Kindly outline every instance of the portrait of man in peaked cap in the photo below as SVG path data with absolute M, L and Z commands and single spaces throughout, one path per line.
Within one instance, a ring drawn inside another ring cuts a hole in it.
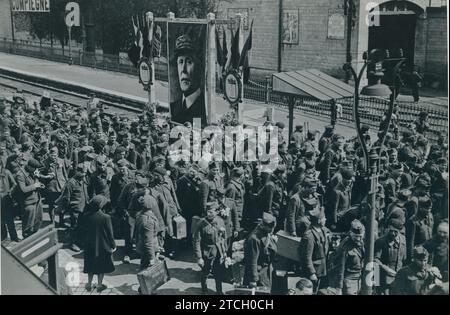
M 169 81 L 170 87 L 169 92 L 171 119 L 175 122 L 182 124 L 188 122 L 192 123 L 194 118 L 200 118 L 203 125 L 207 123 L 207 112 L 205 98 L 205 80 L 206 74 L 205 70 L 206 56 L 206 25 L 197 24 L 189 25 L 178 23 L 169 24 Z

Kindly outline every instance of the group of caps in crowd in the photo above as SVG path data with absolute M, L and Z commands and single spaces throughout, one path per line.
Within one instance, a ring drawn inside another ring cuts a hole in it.
M 298 247 L 299 261 L 288 261 L 287 265 L 301 278 L 294 289 L 297 294 L 358 294 L 361 288 L 365 254 L 364 240 L 371 206 L 375 205 L 375 262 L 379 273 L 375 292 L 379 294 L 426 294 L 439 292 L 448 288 L 448 147 L 445 137 L 440 137 L 436 144 L 430 144 L 427 135 L 430 130 L 424 111 L 401 135 L 394 116 L 382 148 L 379 140 L 372 141 L 368 126 L 363 125 L 363 138 L 370 148 L 377 148 L 380 156 L 378 184 L 374 203 L 369 200 L 370 185 L 363 170 L 364 157 L 358 138 L 347 139 L 336 133 L 334 126 L 327 126 L 317 142 L 318 132 L 305 130 L 299 125 L 287 140 L 284 135 L 284 123 L 278 122 L 278 166 L 272 171 L 260 162 L 174 161 L 168 152 L 170 121 L 158 126 L 152 111 L 144 112 L 135 119 L 106 114 L 100 105 L 89 110 L 53 102 L 44 96 L 40 102 L 29 102 L 19 90 L 10 101 L 0 97 L 1 133 L 0 145 L 2 238 L 20 242 L 13 219 L 20 216 L 22 223 L 22 234 L 25 239 L 38 231 L 42 223 L 43 209 L 47 210 L 52 222 L 68 231 L 67 243 L 73 251 L 84 250 L 84 270 L 89 276 L 88 291 L 93 289 L 92 276 L 99 275 L 98 291 L 104 290 L 103 275 L 114 270 L 112 254 L 116 249 L 115 238 L 125 239 L 124 264 L 139 256 L 142 271 L 165 258 L 175 259 L 186 243 L 177 239 L 174 219 L 182 216 L 187 224 L 187 241 L 201 270 L 201 287 L 206 294 L 208 277 L 214 276 L 217 294 L 223 293 L 222 284 L 233 253 L 233 244 L 242 243 L 243 284 L 249 287 L 271 287 L 280 258 L 277 254 L 277 232 L 282 230 L 301 239 Z M 202 147 L 210 145 L 212 137 L 202 139 Z M 275 125 L 268 121 L 267 128 Z

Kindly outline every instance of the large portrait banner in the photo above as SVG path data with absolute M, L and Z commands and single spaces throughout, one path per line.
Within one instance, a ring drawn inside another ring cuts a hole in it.
M 168 22 L 167 35 L 169 74 L 169 97 L 171 121 L 182 124 L 189 122 L 192 124 L 194 118 L 200 118 L 203 125 L 207 123 L 207 108 L 206 87 L 207 41 L 208 35 L 207 24 L 175 22 Z

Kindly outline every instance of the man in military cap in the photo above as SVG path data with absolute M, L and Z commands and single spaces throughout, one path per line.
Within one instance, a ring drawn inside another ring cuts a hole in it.
M 407 219 L 413 214 L 408 213 L 406 206 L 410 201 L 412 193 L 409 189 L 403 189 L 398 192 L 396 200 L 392 203 L 387 206 L 387 209 L 384 215 L 383 221 L 387 224 L 391 218 L 395 218 L 401 220 L 405 224 Z
M 433 215 L 435 220 L 439 221 L 444 219 L 448 219 L 448 202 L 449 198 L 448 193 L 449 186 L 448 171 L 448 162 L 446 158 L 442 157 L 437 160 L 437 167 L 431 182 L 430 193 L 432 198 L 433 204 Z
M 246 239 L 244 243 L 245 271 L 243 284 L 253 287 L 263 286 L 267 288 L 271 288 L 272 282 L 273 263 L 277 250 L 276 238 L 272 235 L 276 224 L 276 220 L 274 216 L 268 213 L 264 213 L 261 222 Z
M 374 252 L 375 261 L 380 268 L 379 283 L 378 291 L 382 294 L 389 295 L 390 287 L 398 271 L 403 267 L 407 260 L 407 256 L 406 241 L 402 231 L 404 227 L 404 223 L 399 219 L 390 219 L 387 224 L 387 233 L 375 242 L 375 254 Z
M 361 287 L 361 279 L 364 263 L 364 258 L 365 254 L 364 249 L 364 237 L 365 229 L 361 222 L 355 219 L 351 224 L 350 235 L 345 238 L 330 258 L 329 278 L 330 286 L 340 290 L 345 295 L 357 295 Z
M 105 197 L 110 201 L 110 189 L 109 185 L 111 180 L 109 177 L 107 169 L 107 162 L 104 157 L 98 156 L 95 161 L 96 167 L 95 171 L 90 177 L 88 189 L 89 195 L 91 198 L 96 195 L 101 195 Z M 105 208 L 105 210 L 111 210 L 106 208 Z
M 416 127 L 416 131 L 420 134 L 426 135 L 425 134 L 426 132 L 431 130 L 428 122 L 428 113 L 424 111 L 421 111 L 418 118 L 414 123 Z
M 354 178 L 354 173 L 353 169 L 347 168 L 341 170 L 342 177 L 342 181 L 339 183 L 332 189 L 327 207 L 327 219 L 329 226 L 332 230 L 336 229 L 336 225 L 341 217 L 350 209 L 351 203 L 351 198 L 352 186 Z
M 318 162 L 317 166 L 317 170 L 320 172 L 319 177 L 325 187 L 329 182 L 329 181 L 336 171 L 338 170 L 339 166 L 344 158 L 344 148 L 345 140 L 343 136 L 336 134 L 332 138 L 332 142 L 326 151 Z
M 217 200 L 219 204 L 218 214 L 223 220 L 225 225 L 226 233 L 227 248 L 231 249 L 232 243 L 238 236 L 240 229 L 240 223 L 237 211 L 236 203 L 233 199 L 226 197 L 225 193 L 226 193 L 225 189 L 217 189 Z
M 216 196 L 216 190 L 219 188 L 223 188 L 223 182 L 220 176 L 219 165 L 215 162 L 210 162 L 208 166 L 209 170 L 207 177 L 200 185 L 200 192 L 199 190 L 200 196 L 202 213 L 206 213 L 205 212 L 206 203 L 214 200 Z
M 303 132 L 303 126 L 301 125 L 297 125 L 295 128 L 295 130 L 291 136 L 290 140 L 291 144 L 293 141 L 297 147 L 301 147 L 302 146 L 305 139 Z
M 201 269 L 201 285 L 203 293 L 207 294 L 208 290 L 206 281 L 209 274 L 213 274 L 215 281 L 217 294 L 223 294 L 222 287 L 222 283 L 221 279 L 223 275 L 223 270 L 221 267 L 223 266 L 227 251 L 225 225 L 223 219 L 218 214 L 218 209 L 219 205 L 216 203 L 208 203 L 206 206 L 206 216 L 198 223 L 198 227 L 193 236 L 194 257 Z
M 6 239 L 8 232 L 11 240 L 15 242 L 19 242 L 14 222 L 13 193 L 17 185 L 13 175 L 10 170 L 6 169 L 6 161 L 0 160 L 0 200 L 1 204 L 0 208 L 1 214 L 1 240 Z M 0 143 L 0 151 L 6 151 L 6 146 L 5 148 L 4 143 Z M 17 159 L 18 156 L 12 157 L 9 159 Z
M 406 226 L 406 238 L 408 254 L 408 258 L 412 260 L 413 248 L 416 246 L 422 245 L 426 242 L 432 238 L 433 233 L 434 221 L 433 216 L 431 212 L 432 206 L 432 202 L 429 196 L 418 197 L 418 212 L 407 221 Z
M 389 176 L 385 182 L 383 184 L 384 189 L 385 193 L 385 199 L 386 205 L 388 205 L 396 201 L 398 191 L 400 190 L 401 184 L 400 179 L 401 181 L 401 176 L 403 172 L 403 167 L 400 163 L 398 164 L 394 164 L 390 166 L 389 171 L 390 171 Z
M 285 143 L 286 145 L 286 142 L 284 138 L 284 134 L 285 124 L 282 122 L 278 122 L 274 125 L 278 128 L 278 144 L 282 144 Z
M 57 147 L 52 147 L 49 151 L 49 155 L 47 159 L 43 162 L 43 169 L 42 174 L 48 177 L 43 181 L 46 186 L 45 190 L 46 194 L 46 201 L 49 206 L 49 213 L 51 222 L 54 222 L 54 212 L 56 204 L 55 203 L 60 196 L 68 180 L 69 171 L 66 164 L 64 160 L 59 157 L 59 152 Z M 63 221 L 60 215 L 60 224 Z
M 242 219 L 243 213 L 244 199 L 246 191 L 245 186 L 243 182 L 244 170 L 243 168 L 234 168 L 231 173 L 231 179 L 228 184 L 226 188 L 226 196 L 236 202 L 236 207 L 238 215 L 238 220 L 240 224 Z
M 423 245 L 428 251 L 430 255 L 429 259 L 429 263 L 433 266 L 439 268 L 443 278 L 443 282 L 448 282 L 448 262 L 449 254 L 448 250 L 449 244 L 449 225 L 448 220 L 443 220 L 437 225 L 436 233 L 431 240 L 429 240 Z
M 290 199 L 288 205 L 286 217 L 286 223 L 285 227 L 287 232 L 294 236 L 297 236 L 298 225 L 302 218 L 308 215 L 308 212 L 314 209 L 319 203 L 319 202 L 316 196 L 317 182 L 311 179 L 305 179 L 301 184 L 299 191 L 293 194 Z
M 322 279 L 327 276 L 327 263 L 326 259 L 328 254 L 329 246 L 328 235 L 329 237 L 329 231 L 325 226 L 325 222 L 326 220 L 323 208 L 318 205 L 311 211 L 308 212 L 311 224 L 308 230 L 303 234 L 299 250 L 301 261 L 302 276 L 309 279 L 314 283 L 314 287 L 318 288 Z
M 190 35 L 184 34 L 176 39 L 175 46 L 175 60 L 177 69 L 179 86 L 182 94 L 181 98 L 171 103 L 170 106 L 172 120 L 179 123 L 192 122 L 193 118 L 201 118 L 202 124 L 206 124 L 206 117 L 205 98 L 203 89 L 204 61 L 200 59 L 203 55 L 201 51 Z
M 150 195 L 146 195 L 142 197 L 142 211 L 139 212 L 136 217 L 136 250 L 141 259 L 140 266 L 141 270 L 145 269 L 150 266 L 154 265 L 158 256 L 159 251 L 159 247 L 157 235 L 159 230 L 159 223 L 157 218 L 152 209 L 154 205 Z
M 285 178 L 286 180 L 286 170 L 285 166 L 281 165 L 274 170 L 272 174 L 268 173 L 264 173 L 268 178 L 265 184 L 259 192 L 258 195 L 258 202 L 259 210 L 264 213 L 269 213 L 273 215 L 277 220 L 277 225 L 276 229 L 279 230 L 284 223 L 287 207 L 288 198 L 287 192 L 285 187 L 286 185 Z
M 321 137 L 320 136 L 318 147 L 319 153 L 322 154 L 327 150 L 334 132 L 334 126 L 332 125 L 327 125 L 325 128 L 325 130 Z
M 71 250 L 80 251 L 80 247 L 76 244 L 79 240 L 79 235 L 77 235 L 78 221 L 79 216 L 84 210 L 89 201 L 88 187 L 88 183 L 86 175 L 87 171 L 85 164 L 78 164 L 74 176 L 68 180 L 64 188 L 61 196 L 58 200 L 58 211 L 62 211 L 64 213 L 69 213 L 70 217 L 71 232 L 70 243 Z M 63 222 L 59 223 L 63 225 Z
M 436 282 L 440 277 L 439 272 L 432 268 L 428 265 L 429 253 L 423 246 L 416 246 L 412 252 L 412 262 L 407 266 L 399 270 L 392 285 L 392 294 L 397 295 L 424 295 L 428 293 Z
M 161 214 L 164 220 L 167 231 L 166 236 L 167 238 L 165 243 L 166 245 L 166 250 L 168 254 L 171 258 L 175 256 L 176 252 L 176 245 L 174 237 L 173 224 L 173 218 L 179 215 L 181 215 L 181 211 L 176 193 L 170 178 L 167 175 L 167 170 L 162 167 L 156 167 L 153 172 L 154 180 L 154 185 L 152 188 L 153 191 L 158 194 L 162 200 L 164 206 L 159 210 L 161 210 Z
M 20 194 L 16 200 L 18 201 L 23 212 L 22 221 L 22 233 L 25 239 L 26 238 L 37 232 L 41 226 L 42 220 L 42 210 L 43 212 L 41 194 L 42 190 L 45 186 L 40 182 L 35 174 L 36 170 L 41 167 L 41 164 L 37 161 L 33 159 L 29 160 L 22 156 L 17 173 L 15 175 L 15 179 L 20 190 Z

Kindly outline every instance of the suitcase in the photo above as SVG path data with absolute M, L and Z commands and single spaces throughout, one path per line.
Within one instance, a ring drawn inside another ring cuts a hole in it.
M 278 236 L 277 247 L 277 253 L 278 255 L 295 261 L 300 263 L 300 258 L 299 249 L 301 238 L 299 237 L 294 237 L 288 234 L 286 231 L 280 230 L 276 235 Z
M 140 271 L 137 275 L 138 280 L 140 285 L 140 291 L 142 295 L 149 295 L 153 294 L 155 290 L 170 280 L 170 277 L 166 261 L 164 260 L 159 260 L 155 265 L 151 266 L 144 270 Z
M 186 220 L 180 215 L 173 218 L 173 224 L 174 238 L 179 240 L 184 239 L 187 237 L 187 231 Z
M 287 295 L 288 291 L 288 272 L 279 270 L 275 271 L 275 269 L 272 274 L 272 283 L 271 294 L 274 295 Z

